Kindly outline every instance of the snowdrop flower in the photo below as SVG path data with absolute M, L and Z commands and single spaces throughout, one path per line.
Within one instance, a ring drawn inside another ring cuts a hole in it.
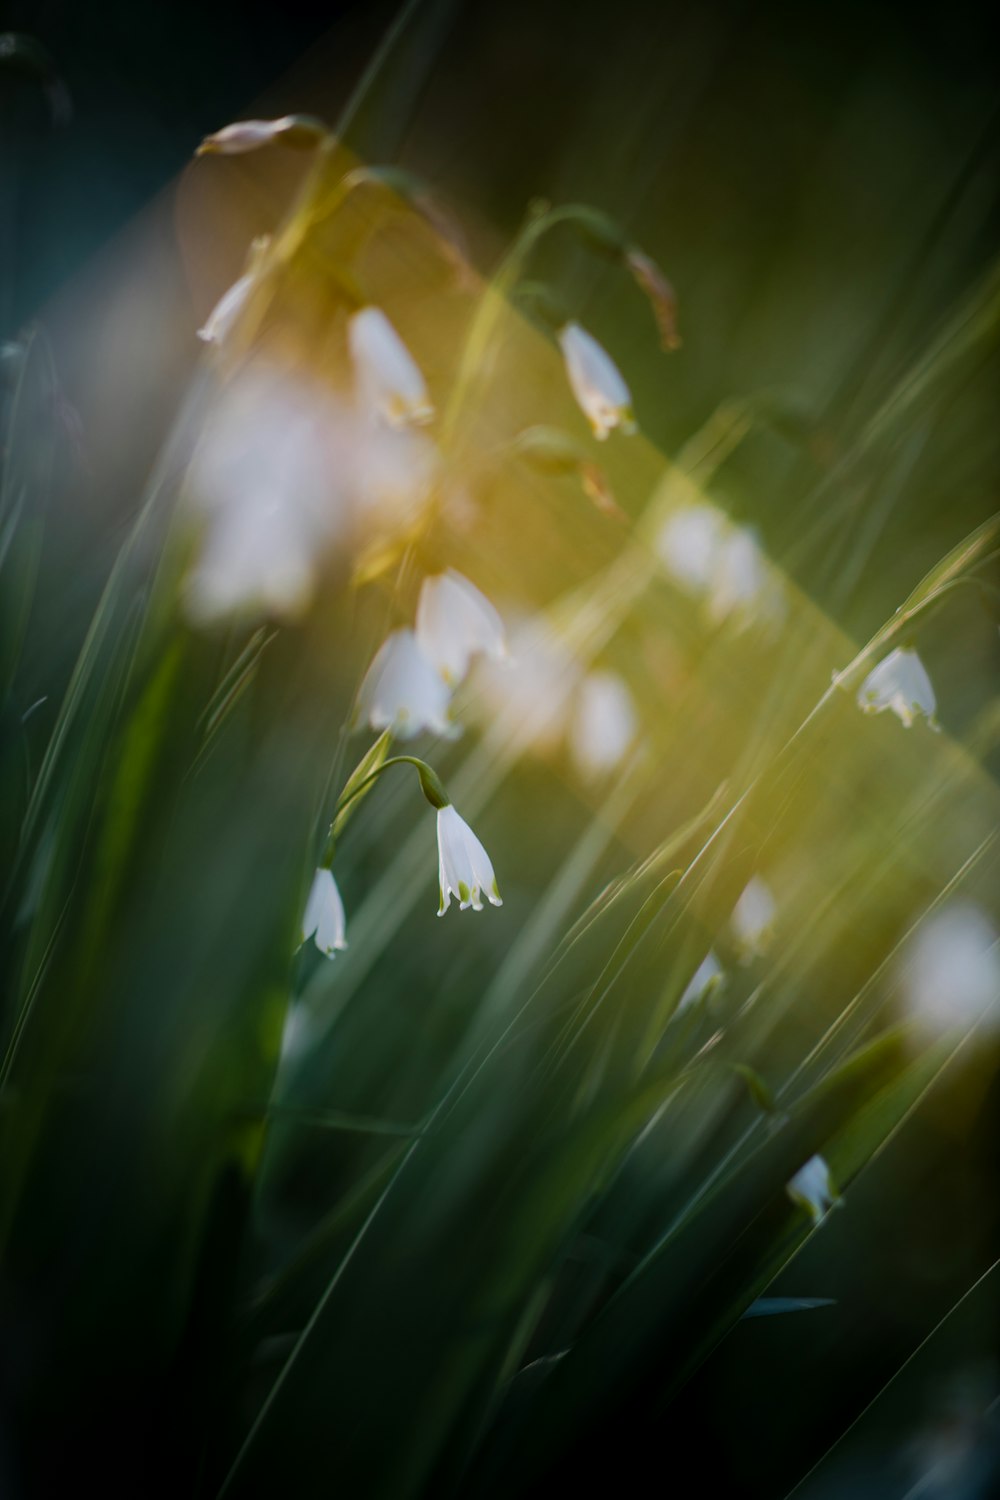
M 348 327 L 348 341 L 362 401 L 368 411 L 377 415 L 394 427 L 425 424 L 433 418 L 434 412 L 421 371 L 384 313 L 374 306 L 367 306 L 352 315 Z
M 982 1019 L 995 1031 L 1000 1025 L 1000 947 L 996 929 L 983 911 L 972 903 L 954 902 L 923 921 L 907 948 L 904 995 L 908 1011 L 921 1026 L 939 1033 L 954 1027 L 967 1028 Z
M 495 907 L 502 904 L 492 864 L 480 841 L 450 803 L 437 811 L 437 829 L 439 860 L 439 888 L 440 894 L 439 917 L 449 909 L 452 894 L 458 899 L 461 911 L 471 906 L 476 912 L 483 909 L 482 898 L 483 894 Z
M 927 673 L 916 651 L 909 647 L 895 648 L 870 672 L 858 690 L 857 705 L 866 713 L 878 713 L 888 709 L 895 713 L 906 728 L 910 727 L 919 713 L 925 715 L 931 727 L 937 730 L 935 693 Z
M 609 773 L 620 763 L 634 741 L 637 729 L 637 718 L 631 694 L 621 677 L 614 673 L 594 670 L 584 678 L 576 694 L 569 731 L 570 752 L 579 772 L 585 779 L 592 780 Z
M 349 498 L 342 488 L 343 459 L 352 439 L 342 411 L 318 386 L 265 365 L 255 365 L 228 384 L 211 412 L 188 475 L 186 503 L 196 513 L 202 532 L 200 551 L 187 582 L 185 604 L 189 615 L 197 624 L 264 609 L 282 615 L 295 615 L 310 601 L 321 556 L 347 525 Z
M 314 937 L 315 944 L 319 951 L 332 958 L 335 951 L 346 949 L 346 924 L 343 904 L 331 870 L 319 867 L 315 873 L 303 920 L 301 940 L 303 944 L 309 937 Z
M 730 919 L 731 928 L 742 962 L 746 963 L 766 952 L 773 938 L 773 927 L 776 910 L 773 894 L 768 886 L 761 878 L 754 876 L 750 880 L 737 901 Z
M 820 1223 L 828 1211 L 841 1201 L 832 1183 L 828 1166 L 823 1157 L 817 1154 L 813 1156 L 794 1175 L 785 1187 L 790 1198 L 809 1212 L 815 1224 Z
M 553 753 L 562 740 L 570 716 L 573 696 L 580 679 L 580 667 L 571 652 L 545 619 L 540 617 L 521 622 L 512 633 L 509 661 L 502 664 L 487 662 L 477 668 L 476 682 L 481 691 L 481 703 L 491 724 L 519 750 L 531 749 L 540 754 Z
M 357 717 L 366 721 L 375 731 L 389 728 L 398 739 L 414 738 L 426 729 L 443 736 L 453 737 L 458 731 L 448 718 L 450 690 L 433 665 L 422 652 L 413 630 L 406 628 L 392 632 L 377 653 L 359 690 Z
M 468 580 L 452 568 L 444 573 L 425 579 L 421 589 L 416 616 L 416 638 L 423 653 L 449 685 L 454 687 L 465 677 L 473 656 L 480 653 L 494 660 L 503 660 L 506 655 L 505 629 L 499 614 L 487 598 Z
M 732 616 L 740 625 L 747 625 L 754 617 L 778 623 L 783 615 L 783 606 L 774 575 L 767 562 L 754 532 L 748 528 L 732 528 L 721 542 L 714 557 L 706 604 L 707 617 L 715 624 L 721 624 Z
M 618 427 L 626 434 L 636 431 L 630 392 L 619 370 L 602 346 L 576 322 L 569 322 L 559 331 L 558 338 L 563 353 L 567 376 L 576 401 L 587 418 L 597 440 L 605 440 L 613 428 Z
M 728 527 L 727 519 L 716 506 L 706 502 L 681 507 L 667 518 L 654 543 L 657 554 L 664 567 L 682 587 L 694 594 L 704 593 L 709 587 L 716 569 L 716 561 Z
M 437 449 L 426 436 L 406 428 L 371 427 L 366 424 L 356 431 L 350 477 L 358 517 L 362 524 L 380 530 L 404 530 L 416 523 L 424 509 L 437 477 L 439 458 Z
M 709 950 L 682 994 L 676 1008 L 676 1014 L 680 1014 L 690 1006 L 721 987 L 725 979 L 724 971 L 713 950 Z

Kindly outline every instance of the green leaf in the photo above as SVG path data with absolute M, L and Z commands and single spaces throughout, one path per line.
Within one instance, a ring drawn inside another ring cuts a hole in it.
M 386 729 L 365 753 L 345 783 L 339 799 L 338 806 L 331 828 L 331 836 L 334 841 L 339 838 L 353 813 L 375 785 L 374 773 L 378 771 L 386 760 L 391 744 L 392 734 L 390 729 Z M 367 777 L 373 778 L 367 787 L 357 790 Z

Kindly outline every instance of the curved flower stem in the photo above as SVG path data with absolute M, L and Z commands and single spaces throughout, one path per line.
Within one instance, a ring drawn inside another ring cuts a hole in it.
M 339 817 L 350 804 L 373 784 L 375 780 L 391 767 L 402 765 L 411 765 L 416 768 L 423 794 L 432 807 L 439 809 L 449 805 L 450 801 L 440 779 L 430 765 L 419 758 L 407 755 L 400 755 L 389 758 L 376 767 L 341 796 L 336 807 L 325 849 L 320 864 L 320 868 L 331 868 L 337 842 L 333 831 Z

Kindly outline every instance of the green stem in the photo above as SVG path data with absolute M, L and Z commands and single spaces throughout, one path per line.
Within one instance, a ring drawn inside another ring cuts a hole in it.
M 389 758 L 350 788 L 348 792 L 338 800 L 321 863 L 321 868 L 331 868 L 335 853 L 336 842 L 333 830 L 341 813 L 379 777 L 391 767 L 402 765 L 413 765 L 417 770 L 422 792 L 431 806 L 438 810 L 449 805 L 450 801 L 441 781 L 432 767 L 419 758 L 407 755 L 400 755 Z

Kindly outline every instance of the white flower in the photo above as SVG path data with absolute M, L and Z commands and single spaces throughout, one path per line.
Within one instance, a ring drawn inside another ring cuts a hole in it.
M 713 950 L 709 950 L 682 994 L 676 1008 L 675 1014 L 679 1014 L 709 993 L 713 993 L 723 985 L 725 978 L 724 971 Z
M 205 324 L 196 332 L 199 338 L 208 343 L 221 344 L 230 332 L 249 297 L 256 278 L 253 272 L 246 272 L 224 293 L 207 318 Z
M 813 1156 L 794 1175 L 785 1187 L 791 1200 L 809 1211 L 815 1223 L 821 1222 L 830 1208 L 839 1203 L 840 1199 L 832 1183 L 828 1166 L 823 1157 L 817 1154 Z
M 636 431 L 630 392 L 619 370 L 602 346 L 576 322 L 569 322 L 560 330 L 558 338 L 563 353 L 568 380 L 578 404 L 588 420 L 597 439 L 604 440 L 613 428 L 618 427 L 626 434 Z
M 728 521 L 717 507 L 707 502 L 682 506 L 668 517 L 655 540 L 655 550 L 664 567 L 689 592 L 699 594 L 706 592 L 715 572 L 718 553 L 728 528 Z
M 437 811 L 440 902 L 438 916 L 449 910 L 452 894 L 459 900 L 461 911 L 471 906 L 476 911 L 483 910 L 482 899 L 483 894 L 495 907 L 502 904 L 492 864 L 480 841 L 450 803 Z
M 585 779 L 592 780 L 609 773 L 620 763 L 634 741 L 637 728 L 637 718 L 631 694 L 621 677 L 614 673 L 595 670 L 586 676 L 576 693 L 569 733 L 569 748 L 578 770 Z
M 421 425 L 431 420 L 434 412 L 421 371 L 384 313 L 373 305 L 352 314 L 348 327 L 348 342 L 355 369 L 361 400 L 369 412 L 376 414 L 392 426 Z
M 529 749 L 542 756 L 556 751 L 567 728 L 573 694 L 581 678 L 579 665 L 563 640 L 543 616 L 517 621 L 510 632 L 510 654 L 506 663 L 482 662 L 477 666 L 474 679 L 478 694 L 474 702 L 484 721 L 520 752 Z
M 301 941 L 305 942 L 310 937 L 314 937 L 316 947 L 328 957 L 333 957 L 335 950 L 343 950 L 347 948 L 345 915 L 342 901 L 331 870 L 321 868 L 316 870 L 303 918 Z
M 190 617 L 200 623 L 261 610 L 293 616 L 309 603 L 322 554 L 341 534 L 348 522 L 348 496 L 343 491 L 343 460 L 352 440 L 342 412 L 321 387 L 268 366 L 254 365 L 228 383 L 210 414 L 193 459 L 186 487 L 186 504 L 196 513 L 201 531 L 200 547 L 186 586 L 185 606 Z
M 731 915 L 730 924 L 742 962 L 746 962 L 765 953 L 773 938 L 773 927 L 776 910 L 773 894 L 768 886 L 761 878 L 753 876 L 740 896 Z
M 857 703 L 864 713 L 876 713 L 889 709 L 898 716 L 905 727 L 910 727 L 918 713 L 926 716 L 932 728 L 939 729 L 935 718 L 936 700 L 932 684 L 916 651 L 907 647 L 895 648 L 870 672 L 858 690 Z
M 452 737 L 458 732 L 448 719 L 450 690 L 433 665 L 423 653 L 412 630 L 407 628 L 392 632 L 377 653 L 359 690 L 357 715 L 376 730 L 390 729 L 398 739 L 411 739 L 427 728 L 439 735 Z
M 780 623 L 784 608 L 773 571 L 768 564 L 754 532 L 748 528 L 733 528 L 722 540 L 715 553 L 706 604 L 707 617 L 715 624 L 721 624 L 732 616 L 739 625 L 749 624 L 754 618 Z
M 983 1019 L 995 1030 L 1000 1024 L 1000 951 L 997 931 L 985 913 L 972 903 L 956 902 L 938 911 L 922 923 L 907 948 L 904 993 L 908 1010 L 919 1024 L 937 1033 L 956 1027 L 966 1028 Z
M 423 652 L 450 686 L 456 686 L 466 676 L 472 657 L 480 653 L 495 660 L 502 660 L 506 655 L 505 630 L 499 614 L 487 598 L 457 571 L 450 569 L 444 573 L 425 579 L 421 589 L 416 616 L 416 638 Z
M 416 523 L 422 513 L 436 479 L 439 460 L 437 449 L 425 435 L 408 429 L 395 429 L 381 425 L 373 428 L 366 423 L 356 429 L 350 481 L 360 523 L 379 532 L 404 530 Z

